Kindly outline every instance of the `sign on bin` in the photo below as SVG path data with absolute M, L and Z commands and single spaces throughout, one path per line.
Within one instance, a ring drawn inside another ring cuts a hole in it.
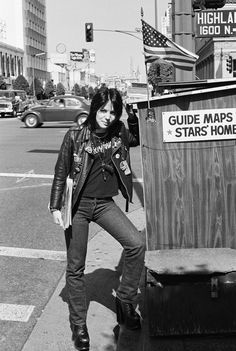
M 163 142 L 190 142 L 208 140 L 213 140 L 236 139 L 236 108 L 227 108 L 223 109 L 215 109 L 195 110 L 162 112 L 163 132 Z

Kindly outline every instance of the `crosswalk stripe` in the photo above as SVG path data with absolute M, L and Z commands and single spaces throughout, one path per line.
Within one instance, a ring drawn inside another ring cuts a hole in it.
M 0 256 L 18 257 L 25 258 L 32 258 L 50 260 L 61 261 L 65 261 L 66 259 L 66 252 L 64 251 L 56 251 L 46 250 L 30 249 L 24 248 L 10 247 L 6 247 L 0 246 Z
M 9 321 L 23 322 L 27 322 L 29 319 L 35 307 L 36 306 L 30 305 L 26 305 L 8 304 L 0 303 L 0 320 Z

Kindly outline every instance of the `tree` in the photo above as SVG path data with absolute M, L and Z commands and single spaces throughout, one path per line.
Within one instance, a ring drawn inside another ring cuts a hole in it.
M 81 96 L 85 97 L 87 99 L 88 98 L 88 94 L 87 90 L 85 86 L 82 86 L 81 91 Z
M 35 95 L 37 98 L 39 100 L 43 98 L 44 91 L 41 81 L 37 78 L 35 76 L 34 83 Z M 34 95 L 33 89 L 33 85 L 31 82 L 30 90 L 30 94 L 33 95 Z
M 0 90 L 6 90 L 7 88 L 6 81 L 5 83 L 5 78 L 2 76 L 0 76 Z
M 92 86 L 89 86 L 88 91 L 88 98 L 91 99 L 92 99 L 95 94 L 95 92 Z
M 47 81 L 45 86 L 44 93 L 46 97 L 46 98 L 50 98 L 54 96 L 54 85 L 52 81 L 53 80 L 48 80 L 50 81 Z
M 13 82 L 13 89 L 19 90 L 23 90 L 28 94 L 29 94 L 29 90 L 30 90 L 28 81 L 27 80 L 23 75 L 19 75 Z
M 153 86 L 153 90 L 156 92 L 161 92 L 161 89 L 159 89 L 158 84 L 161 82 L 169 82 L 174 80 L 174 68 L 172 64 L 164 60 L 158 59 L 151 64 L 148 71 L 148 82 Z
M 64 95 L 65 93 L 65 89 L 64 85 L 60 82 L 59 82 L 56 87 L 56 95 Z
M 80 87 L 76 82 L 72 90 L 76 96 L 80 96 L 81 94 L 81 88 Z

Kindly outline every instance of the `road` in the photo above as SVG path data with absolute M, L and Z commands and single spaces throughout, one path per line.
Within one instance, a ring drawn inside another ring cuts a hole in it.
M 0 351 L 20 351 L 58 283 L 64 273 L 66 264 L 65 259 L 64 233 L 60 228 L 52 223 L 52 219 L 47 207 L 52 179 L 53 171 L 60 145 L 69 125 L 61 124 L 48 124 L 36 129 L 27 129 L 17 118 L 1 118 L 0 123 L 0 191 L 1 198 L 0 205 L 0 327 L 1 332 L 0 339 Z M 132 153 L 134 177 L 141 179 L 140 148 L 133 148 Z M 139 207 L 142 202 L 142 193 L 140 183 L 136 181 L 135 186 L 134 202 L 131 206 L 131 211 Z M 116 200 L 121 207 L 125 209 L 125 200 L 119 195 Z M 100 228 L 92 224 L 90 237 L 94 236 Z

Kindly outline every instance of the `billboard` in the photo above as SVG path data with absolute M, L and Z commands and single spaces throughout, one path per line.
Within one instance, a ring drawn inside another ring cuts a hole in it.
M 84 56 L 83 52 L 73 51 L 71 51 L 70 54 L 70 60 L 73 61 L 83 61 L 84 57 Z
M 1 0 L 0 23 L 0 42 L 19 48 L 23 50 L 24 48 L 23 25 L 23 17 L 22 0 Z

